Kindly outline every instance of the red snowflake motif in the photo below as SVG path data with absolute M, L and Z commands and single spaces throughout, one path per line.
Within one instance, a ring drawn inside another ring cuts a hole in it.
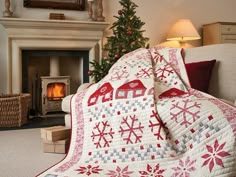
M 162 134 L 163 134 L 164 131 L 165 135 L 165 139 L 170 139 L 169 135 L 169 131 L 167 127 L 166 128 L 166 123 L 163 123 L 161 119 L 159 117 L 155 111 L 152 111 L 153 114 L 149 117 L 151 117 L 151 120 L 149 122 L 149 126 L 151 129 L 151 130 L 157 138 L 159 140 L 161 139 L 162 140 L 164 139 Z
M 80 166 L 78 169 L 74 170 L 80 172 L 77 174 L 87 174 L 85 175 L 90 176 L 92 174 L 98 174 L 100 173 L 98 172 L 103 170 L 99 168 L 99 166 L 92 167 L 91 165 L 86 166 L 88 167 L 84 166 Z
M 159 66 L 154 72 L 155 72 L 155 75 L 158 79 L 163 80 L 167 78 L 169 76 L 174 73 L 172 68 L 171 68 L 169 64 L 166 64 L 162 67 Z
M 171 109 L 170 115 L 172 116 L 171 119 L 176 121 L 174 122 L 179 123 L 177 122 L 181 121 L 180 125 L 185 125 L 185 127 L 189 127 L 187 126 L 190 125 L 194 122 L 197 121 L 195 120 L 201 117 L 199 116 L 200 110 L 200 105 L 202 104 L 186 99 L 188 100 L 182 100 L 181 102 L 177 102 L 177 103 L 172 105 L 173 107 Z
M 195 169 L 194 165 L 196 161 L 197 160 L 190 161 L 190 157 L 188 156 L 185 161 L 181 160 L 179 160 L 179 166 L 171 168 L 175 171 L 172 176 L 173 177 L 190 177 L 191 172 L 196 170 L 196 167 Z
M 163 60 L 163 56 L 159 55 L 157 51 L 155 51 L 154 54 L 153 59 L 154 63 L 162 62 Z
M 129 72 L 128 74 L 127 70 L 120 70 L 122 71 L 113 72 L 115 73 L 111 76 L 110 80 L 121 80 L 123 78 L 127 78 L 129 76 Z
M 142 129 L 144 128 L 138 120 L 135 115 L 131 116 L 132 115 L 124 117 L 123 116 L 123 121 L 121 122 L 120 131 L 121 135 L 126 142 L 126 144 L 132 143 L 130 144 L 141 142 L 141 138 L 142 138 L 143 131 Z
M 152 74 L 153 76 L 153 69 L 151 68 L 143 68 L 139 71 L 137 71 L 139 72 L 135 74 L 137 78 L 149 78 Z
M 153 170 L 152 165 L 151 167 L 148 163 L 147 166 L 146 171 L 140 171 L 138 172 L 142 175 L 139 177 L 151 177 L 149 176 L 158 177 L 164 177 L 163 174 L 163 173 L 165 170 L 163 169 L 159 169 L 160 167 L 159 163 L 158 165 L 157 163 L 155 167 Z
M 104 121 L 106 122 L 100 122 L 95 125 L 94 130 L 95 131 L 93 131 L 91 136 L 94 143 L 95 146 L 96 144 L 96 148 L 109 147 L 111 142 L 112 142 L 114 131 L 113 133 L 111 126 L 110 128 L 110 124 L 108 124 L 108 121 Z
M 222 158 L 231 155 L 227 152 L 222 150 L 224 147 L 226 143 L 225 141 L 223 144 L 219 145 L 218 141 L 216 138 L 214 145 L 212 146 L 206 145 L 207 151 L 210 152 L 201 156 L 202 158 L 206 159 L 202 165 L 202 167 L 208 165 L 209 163 L 209 168 L 210 172 L 212 172 L 212 168 L 213 170 L 215 164 L 220 165 L 218 166 L 224 167 L 223 160 L 222 162 Z
M 128 171 L 128 166 L 127 166 L 123 169 L 121 169 L 118 165 L 115 171 L 111 170 L 109 170 L 109 173 L 105 174 L 111 177 L 131 177 L 129 175 L 133 173 L 133 171 Z

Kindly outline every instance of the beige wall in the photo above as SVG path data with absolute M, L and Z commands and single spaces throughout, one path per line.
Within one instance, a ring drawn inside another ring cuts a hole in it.
M 177 19 L 182 18 L 187 18 L 191 19 L 193 23 L 196 27 L 200 34 L 202 34 L 202 25 L 208 23 L 219 21 L 225 21 L 236 22 L 236 13 L 235 9 L 236 5 L 236 0 L 133 0 L 138 6 L 137 10 L 137 14 L 145 24 L 143 28 L 146 31 L 144 35 L 150 38 L 150 46 L 154 46 L 165 41 L 166 36 L 168 31 L 171 26 Z M 49 10 L 45 9 L 25 8 L 23 6 L 23 0 L 11 0 L 11 8 L 14 13 L 15 17 L 22 18 L 44 19 L 48 18 L 49 13 L 54 12 L 59 12 L 64 13 L 67 19 L 72 20 L 87 20 L 87 12 L 75 11 Z M 0 93 L 6 93 L 6 69 L 7 65 L 6 50 L 7 43 L 6 34 L 1 24 L 0 27 Z M 120 5 L 118 0 L 103 0 L 104 8 L 104 16 L 106 17 L 106 21 L 112 22 L 116 19 L 112 17 L 117 14 L 118 10 L 121 9 Z M 0 13 L 4 12 L 4 0 L 0 0 Z M 190 43 L 195 46 L 201 46 L 201 40 Z M 111 31 L 107 30 L 105 35 L 109 35 Z

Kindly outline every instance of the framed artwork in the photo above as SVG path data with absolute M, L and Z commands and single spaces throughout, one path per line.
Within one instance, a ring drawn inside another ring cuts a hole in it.
M 73 10 L 78 10 L 82 11 L 85 10 L 85 0 L 24 0 L 24 7 L 31 8 L 39 8 L 56 9 Z

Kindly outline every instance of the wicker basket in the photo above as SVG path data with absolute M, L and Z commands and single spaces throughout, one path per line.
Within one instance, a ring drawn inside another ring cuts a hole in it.
M 26 123 L 27 123 L 28 114 L 30 99 L 31 98 L 30 94 L 26 93 L 22 93 L 24 94 L 14 94 L 4 95 L 0 95 L 0 127 L 19 127 Z

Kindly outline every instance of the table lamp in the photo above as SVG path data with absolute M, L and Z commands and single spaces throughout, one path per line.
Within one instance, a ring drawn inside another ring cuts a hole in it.
M 197 40 L 201 38 L 199 34 L 192 23 L 189 19 L 180 19 L 172 26 L 167 36 L 167 40 L 178 41 L 179 41 L 181 47 L 184 47 L 186 43 L 186 41 L 195 40 Z

